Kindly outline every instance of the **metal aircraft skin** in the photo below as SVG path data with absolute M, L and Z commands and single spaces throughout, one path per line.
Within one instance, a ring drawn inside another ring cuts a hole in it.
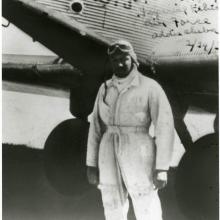
M 8 80 L 49 86 L 53 85 L 72 89 L 70 99 L 71 103 L 70 108 L 71 112 L 76 118 L 87 121 L 87 116 L 91 113 L 98 88 L 102 82 L 112 74 L 106 51 L 111 42 L 120 38 L 127 39 L 133 44 L 140 63 L 140 71 L 144 74 L 158 80 L 164 88 L 172 106 L 175 122 L 175 128 L 184 146 L 187 150 L 194 144 L 183 120 L 189 106 L 195 106 L 218 115 L 218 37 L 217 18 L 218 4 L 217 0 L 171 0 L 167 1 L 149 0 L 67 0 L 2 0 L 2 16 L 32 37 L 34 41 L 38 41 L 54 52 L 69 64 L 65 65 L 50 64 L 50 66 L 27 66 L 19 71 L 21 75 L 17 76 L 18 66 L 3 65 L 3 80 Z M 76 67 L 79 71 L 74 71 Z
M 108 75 L 110 70 L 106 53 L 106 49 L 109 44 L 116 39 L 123 38 L 128 40 L 133 44 L 142 67 L 143 73 L 159 79 L 171 88 L 176 93 L 193 94 L 197 97 L 212 97 L 218 93 L 217 79 L 218 59 L 218 48 L 217 39 L 218 35 L 217 24 L 217 14 L 218 6 L 217 1 L 176 1 L 172 0 L 166 1 L 144 0 L 87 0 L 89 1 L 75 0 L 71 1 L 65 0 L 3 0 L 3 16 L 28 34 L 35 40 L 40 42 L 60 56 L 67 62 L 80 69 L 83 74 L 83 82 L 81 88 L 87 90 L 84 98 L 90 103 L 90 107 L 87 107 L 83 116 L 84 118 L 91 110 L 93 101 L 89 101 L 88 96 L 93 100 L 100 84 Z M 156 74 L 151 74 L 152 65 L 156 70 Z M 213 105 L 209 110 L 213 111 Z

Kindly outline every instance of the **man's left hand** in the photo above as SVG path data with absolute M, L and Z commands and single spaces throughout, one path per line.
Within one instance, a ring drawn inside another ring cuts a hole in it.
M 164 188 L 167 184 L 168 179 L 167 176 L 167 171 L 160 171 L 156 170 L 154 177 L 154 181 L 153 179 L 154 182 L 155 190 Z

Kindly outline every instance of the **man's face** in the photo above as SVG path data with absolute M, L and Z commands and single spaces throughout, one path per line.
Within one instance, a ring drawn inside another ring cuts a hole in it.
M 123 53 L 118 54 L 120 53 L 116 54 L 110 58 L 112 66 L 114 73 L 117 77 L 123 78 L 129 75 L 129 74 L 131 70 L 133 65 L 132 62 L 131 56 L 127 54 Z

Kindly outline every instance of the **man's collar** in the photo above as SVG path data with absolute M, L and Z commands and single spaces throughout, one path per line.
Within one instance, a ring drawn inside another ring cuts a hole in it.
M 140 82 L 139 76 L 139 72 L 138 71 L 136 65 L 135 65 L 132 70 L 131 74 L 134 74 L 134 77 L 130 84 L 130 86 L 139 86 Z
M 134 75 L 134 77 L 131 82 L 130 81 L 129 87 L 132 86 L 139 86 L 140 82 L 139 75 L 139 73 L 135 64 L 132 70 L 129 75 L 132 74 L 130 75 Z M 107 86 L 110 87 L 114 86 L 114 81 L 113 83 L 114 74 L 113 77 L 109 80 L 107 82 Z

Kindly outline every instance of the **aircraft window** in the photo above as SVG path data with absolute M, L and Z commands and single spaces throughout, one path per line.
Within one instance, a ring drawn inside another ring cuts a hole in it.
M 76 0 L 74 2 L 73 0 L 70 4 L 70 7 L 73 12 L 76 13 L 82 13 L 84 6 L 82 1 Z

